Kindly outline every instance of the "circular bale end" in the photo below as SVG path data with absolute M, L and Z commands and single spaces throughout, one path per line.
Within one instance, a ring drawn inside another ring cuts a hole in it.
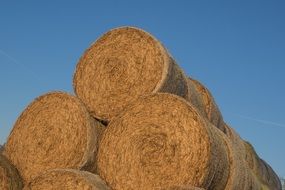
M 74 91 L 87 107 L 90 113 L 95 117 L 102 120 L 108 120 L 120 113 L 127 104 L 142 95 L 152 93 L 150 92 L 165 91 L 186 97 L 187 89 L 185 76 L 175 63 L 161 43 L 150 34 L 140 29 L 132 27 L 121 27 L 109 31 L 102 36 L 87 49 L 79 61 L 76 68 L 73 80 Z
M 0 154 L 0 189 L 3 190 L 11 190 L 9 189 L 17 190 L 21 190 L 23 187 L 22 180 L 17 170 L 9 161 L 4 155 Z
M 205 114 L 206 112 L 207 117 L 212 124 L 217 127 L 224 132 L 225 130 L 224 128 L 222 115 L 216 103 L 215 102 L 213 97 L 209 90 L 202 84 L 198 81 L 194 79 L 190 78 L 187 79 L 191 81 L 200 95 L 201 96 L 204 110 Z M 191 91 L 191 90 L 192 89 L 188 90 Z
M 55 170 L 50 170 L 35 178 L 24 187 L 24 190 L 52 190 L 56 189 L 77 190 L 89 189 L 96 190 L 109 190 L 109 189 L 104 181 L 97 175 L 88 172 L 71 169 L 53 169 Z
M 219 160 L 225 160 L 226 154 L 224 145 L 219 137 L 212 129 L 213 127 L 202 118 L 193 106 L 180 97 L 166 93 L 156 93 L 138 99 L 127 107 L 121 114 L 112 120 L 102 136 L 100 143 L 98 154 L 98 173 L 108 184 L 112 189 L 152 189 L 177 185 L 186 183 L 193 186 L 201 187 L 208 189 L 212 183 L 218 183 L 217 181 L 213 182 L 213 178 L 218 179 L 217 175 L 223 175 L 224 166 L 219 165 Z
M 6 144 L 4 153 L 18 169 L 25 182 L 27 182 L 34 177 L 46 170 L 56 168 L 70 168 L 79 169 L 94 162 L 97 151 L 97 140 L 100 128 L 102 128 L 100 124 L 92 119 L 79 99 L 66 93 L 60 92 L 52 92 L 39 97 L 36 99 L 25 109 L 17 120 L 9 136 Z

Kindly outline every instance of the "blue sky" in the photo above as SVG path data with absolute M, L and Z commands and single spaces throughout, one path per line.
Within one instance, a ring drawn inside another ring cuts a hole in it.
M 199 80 L 207 86 L 211 91 L 224 116 L 224 120 L 237 130 L 242 137 L 252 143 L 261 157 L 269 163 L 280 176 L 285 176 L 285 153 L 284 149 L 285 141 L 285 100 L 285 1 L 242 0 L 236 1 L 206 1 L 202 0 L 158 1 L 147 0 L 141 1 L 129 1 L 106 0 L 102 1 L 1 1 L 0 8 L 0 144 L 4 143 L 15 121 L 24 108 L 36 97 L 51 90 L 60 90 L 72 92 L 72 76 L 77 62 L 83 52 L 95 39 L 108 30 L 115 27 L 129 25 L 143 28 L 158 38 L 169 50 L 179 64 L 187 74 Z

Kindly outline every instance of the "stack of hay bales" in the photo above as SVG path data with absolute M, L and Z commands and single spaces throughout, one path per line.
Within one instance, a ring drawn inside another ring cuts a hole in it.
M 253 148 L 243 141 L 235 131 L 224 122 L 222 115 L 209 90 L 198 81 L 192 78 L 187 77 L 164 46 L 152 35 L 140 29 L 131 27 L 124 27 L 114 29 L 106 33 L 88 48 L 80 59 L 75 71 L 73 82 L 75 96 L 62 92 L 51 92 L 43 95 L 34 100 L 22 113 L 16 122 L 9 136 L 1 159 L 0 178 L 2 184 L 10 184 L 1 189 L 32 189 L 112 189 L 116 190 L 135 189 L 167 189 L 171 190 L 178 189 L 244 190 L 281 189 L 280 182 L 269 165 L 258 157 Z

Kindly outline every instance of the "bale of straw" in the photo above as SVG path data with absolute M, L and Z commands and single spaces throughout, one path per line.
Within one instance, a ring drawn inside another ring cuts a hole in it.
M 11 190 L 9 189 L 17 190 L 21 190 L 23 186 L 22 184 L 22 180 L 17 170 L 4 155 L 0 154 L 0 189 L 3 190 Z
M 248 188 L 251 184 L 249 173 L 249 169 L 248 169 L 244 159 L 242 159 L 244 154 L 242 147 L 243 144 L 240 145 L 240 140 L 233 130 L 228 126 L 226 126 L 226 133 L 221 132 L 223 131 L 218 130 L 220 135 L 221 135 L 227 146 L 228 153 L 230 162 L 230 174 L 226 185 L 225 190 L 233 190 L 250 189 Z
M 182 185 L 184 186 L 180 185 L 182 186 L 174 186 L 167 188 L 161 188 L 158 190 L 205 190 L 205 189 L 197 187 L 196 187 L 189 185 Z
M 36 99 L 25 109 L 17 120 L 9 136 L 6 144 L 4 153 L 18 169 L 25 183 L 46 170 L 56 168 L 67 168 L 80 169 L 93 164 L 96 156 L 98 147 L 97 140 L 102 128 L 100 123 L 91 118 L 86 109 L 78 98 L 63 92 L 52 92 L 41 96 Z
M 4 146 L 0 145 L 0 154 L 3 152 L 4 148 Z
M 261 173 L 264 175 L 262 175 L 262 179 L 265 179 L 263 180 L 264 182 L 266 178 L 267 183 L 264 184 L 269 187 L 269 189 L 279 190 L 282 189 L 281 181 L 280 180 L 278 176 L 267 162 L 261 159 L 260 160 L 260 165 L 264 167 L 265 168 L 261 170 L 266 172 Z
M 281 183 L 277 175 L 274 171 L 264 160 L 260 159 L 256 152 L 254 148 L 249 142 L 245 141 L 244 140 L 244 145 L 246 148 L 246 156 L 245 158 L 247 163 L 249 167 L 252 171 L 253 175 L 255 175 L 258 180 L 265 186 L 267 186 L 271 189 L 277 190 L 281 189 Z
M 111 121 L 104 133 L 100 142 L 98 153 L 98 173 L 107 183 L 113 189 L 154 189 L 160 187 L 168 187 L 187 184 L 208 189 L 219 189 L 227 181 L 221 179 L 225 172 L 228 173 L 228 163 L 226 150 L 226 146 L 213 129 L 216 129 L 197 112 L 195 108 L 185 100 L 175 95 L 166 93 L 157 93 L 141 97 L 131 104 L 118 116 Z
M 102 36 L 87 49 L 79 61 L 76 68 L 73 80 L 74 91 L 77 95 L 85 104 L 92 115 L 97 118 L 103 120 L 108 120 L 120 113 L 127 104 L 140 96 L 154 92 L 169 92 L 183 97 L 187 97 L 187 83 L 186 78 L 183 72 L 178 66 L 162 44 L 154 37 L 150 34 L 140 29 L 132 27 L 121 27 L 109 31 Z
M 208 118 L 208 116 L 206 112 L 205 106 L 202 98 L 202 94 L 199 92 L 198 91 L 193 81 L 189 78 L 187 78 L 187 91 L 188 91 L 186 99 L 189 102 L 195 107 L 196 107 L 198 111 L 199 111 L 201 115 L 207 118 Z
M 33 179 L 32 181 L 25 185 L 24 190 L 52 190 L 56 189 L 61 190 L 59 189 L 70 190 L 88 190 L 109 190 L 109 189 L 104 181 L 97 175 L 93 174 L 89 172 L 76 170 L 74 169 L 52 169 L 54 170 L 49 170 Z
M 243 140 L 240 136 L 235 130 L 235 129 L 229 126 L 229 125 L 225 123 L 223 124 L 224 126 L 224 132 L 225 134 L 229 139 L 233 145 L 234 146 L 234 150 L 235 148 L 243 158 L 246 154 L 246 151 Z
M 223 131 L 225 131 L 223 123 L 224 123 L 223 120 L 222 115 L 212 95 L 208 89 L 202 84 L 198 81 L 194 79 L 190 78 L 187 79 L 190 80 L 188 83 L 193 83 L 196 89 L 200 95 L 201 97 L 203 106 L 201 108 L 199 105 L 201 113 L 202 112 L 205 112 L 208 119 L 213 125 L 217 127 Z M 191 89 L 188 90 L 191 92 Z

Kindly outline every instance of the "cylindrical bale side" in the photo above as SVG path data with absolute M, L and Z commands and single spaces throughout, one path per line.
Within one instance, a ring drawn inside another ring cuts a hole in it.
M 59 189 L 70 190 L 83 190 L 87 189 L 98 190 L 109 190 L 109 189 L 104 181 L 97 175 L 93 174 L 89 172 L 76 170 L 72 169 L 52 169 L 54 170 L 49 170 L 42 174 L 36 177 L 24 187 L 24 190 L 52 190 L 56 189 L 61 190 Z
M 0 155 L 4 150 L 4 146 L 2 145 L 0 145 Z
M 16 190 L 21 190 L 23 187 L 22 180 L 17 170 L 4 155 L 0 154 L 0 189 L 3 190 L 11 190 L 9 189 Z
M 200 114 L 208 119 L 208 114 L 206 113 L 206 109 L 202 98 L 202 94 L 199 92 L 198 91 L 195 84 L 194 83 L 190 78 L 187 78 L 187 95 L 186 100 L 191 103 L 194 107 L 196 107 Z
M 212 95 L 208 89 L 202 84 L 198 81 L 194 79 L 190 78 L 188 78 L 194 85 L 198 93 L 201 97 L 203 105 L 204 112 L 205 112 L 208 119 L 213 125 L 217 127 L 224 132 L 225 131 L 223 122 L 223 118 L 221 113 Z M 191 91 L 190 89 L 189 91 Z
M 91 163 L 95 163 L 94 160 L 96 156 L 98 147 L 97 139 L 100 132 L 101 124 L 92 119 L 85 107 L 79 99 L 66 93 L 60 92 L 52 92 L 37 98 L 25 109 L 17 120 L 9 136 L 6 144 L 4 153 L 17 168 L 25 183 L 46 170 L 56 168 L 69 168 L 80 169 Z
M 163 187 L 168 187 L 185 184 L 200 187 L 207 189 L 211 187 L 218 189 L 224 181 L 214 181 L 222 178 L 225 169 L 227 157 L 225 145 L 216 133 L 212 130 L 213 126 L 198 113 L 194 107 L 185 100 L 175 95 L 166 93 L 156 93 L 147 96 L 141 97 L 131 104 L 118 116 L 112 120 L 106 129 L 100 142 L 98 154 L 98 173 L 107 183 L 111 188 L 119 190 L 124 189 L 153 189 Z M 222 160 L 224 165 L 220 164 Z
M 184 186 L 180 185 L 182 186 L 174 186 L 166 188 L 159 188 L 154 190 L 205 190 L 205 189 L 197 187 L 196 187 L 189 185 L 182 185 Z
M 227 126 L 227 133 L 225 134 L 220 131 L 221 135 L 226 143 L 228 148 L 228 152 L 230 163 L 230 172 L 227 184 L 225 188 L 225 190 L 236 190 L 247 189 L 247 188 L 251 182 L 249 180 L 249 170 L 243 158 L 244 154 L 244 149 L 242 149 L 242 143 L 240 146 L 240 140 L 238 137 L 231 128 Z
M 281 183 L 277 175 L 271 167 L 264 161 L 260 159 L 256 152 L 254 148 L 249 142 L 245 141 L 244 140 L 244 145 L 246 149 L 246 156 L 245 158 L 247 163 L 249 167 L 252 171 L 253 175 L 255 175 L 260 182 L 266 186 L 273 190 L 280 190 L 281 188 Z
M 90 113 L 96 118 L 103 120 L 109 120 L 120 113 L 126 105 L 143 95 L 155 92 L 169 92 L 186 98 L 187 94 L 187 83 L 186 78 L 183 72 L 178 66 L 162 44 L 154 37 L 150 34 L 140 29 L 132 27 L 121 27 L 109 31 L 102 36 L 86 50 L 77 65 L 73 80 L 74 91 L 87 107 Z

